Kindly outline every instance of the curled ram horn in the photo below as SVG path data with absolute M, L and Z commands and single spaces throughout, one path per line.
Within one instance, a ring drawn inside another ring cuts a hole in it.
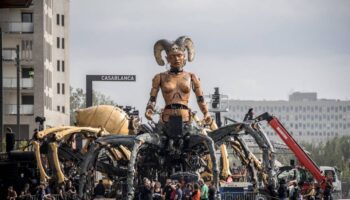
M 156 61 L 160 66 L 164 66 L 165 64 L 165 63 L 162 57 L 161 53 L 163 50 L 167 51 L 171 46 L 171 42 L 167 40 L 163 39 L 161 40 L 159 40 L 155 43 L 154 48 L 154 54 Z
M 189 62 L 192 62 L 194 59 L 195 54 L 194 45 L 190 37 L 186 36 L 182 36 L 180 37 L 174 42 L 182 48 L 186 48 L 187 49 L 188 59 Z

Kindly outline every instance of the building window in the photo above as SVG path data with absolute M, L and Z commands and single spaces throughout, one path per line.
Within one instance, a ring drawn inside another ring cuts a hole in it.
M 34 96 L 29 96 L 31 95 L 26 96 L 28 95 L 24 95 L 22 96 L 21 97 L 21 101 L 23 105 L 33 105 L 34 103 Z
M 65 47 L 64 37 L 63 39 L 62 37 L 62 49 L 66 48 Z
M 59 25 L 60 23 L 60 15 L 58 14 L 56 14 L 56 24 Z
M 60 48 L 60 39 L 61 38 L 57 37 L 57 48 Z
M 33 22 L 32 13 L 24 12 L 21 14 L 21 18 L 22 22 L 27 23 L 32 23 Z
M 62 106 L 62 113 L 65 113 L 65 106 Z
M 60 106 L 57 106 L 57 111 L 60 111 Z
M 22 40 L 21 43 L 21 59 L 24 60 L 32 60 L 32 56 L 33 42 L 32 40 Z
M 61 61 L 57 60 L 57 71 L 60 71 L 60 62 Z
M 61 25 L 64 26 L 64 15 L 61 15 Z
M 28 68 L 26 67 L 22 67 L 22 71 L 21 75 L 22 73 L 22 78 L 33 78 L 34 74 L 34 70 L 33 67 Z
M 65 70 L 65 61 L 62 60 L 62 72 L 66 71 Z
M 57 83 L 57 94 L 60 94 L 60 83 Z
M 65 85 L 66 84 L 62 83 L 62 94 L 65 94 Z

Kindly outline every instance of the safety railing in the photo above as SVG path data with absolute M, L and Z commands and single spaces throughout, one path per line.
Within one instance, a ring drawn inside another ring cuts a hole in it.
M 49 194 L 51 195 L 47 195 L 47 197 L 42 198 L 44 199 L 59 200 L 75 200 L 79 198 L 75 195 L 62 195 L 62 196 L 58 194 Z M 37 196 L 37 195 L 33 195 L 29 197 L 25 200 L 40 200 L 42 199 Z
M 33 33 L 34 31 L 34 24 L 31 22 L 3 22 L 5 23 L 1 23 L 1 27 L 3 32 L 8 33 Z
M 6 88 L 17 88 L 17 79 L 15 78 L 3 78 L 3 87 Z M 27 89 L 33 88 L 34 83 L 33 82 L 33 78 L 23 78 L 20 80 L 20 84 L 21 88 L 29 88 Z
M 2 49 L 2 60 L 5 61 L 15 61 L 16 57 L 16 49 Z
M 221 197 L 221 200 L 267 200 L 268 198 L 268 197 L 259 193 L 253 192 L 222 192 L 224 193 L 220 193 Z
M 23 115 L 29 115 L 34 114 L 34 105 L 20 105 L 20 114 Z M 4 114 L 9 115 L 16 115 L 17 113 L 17 105 L 15 104 L 8 104 L 4 105 L 4 112 L 5 110 Z

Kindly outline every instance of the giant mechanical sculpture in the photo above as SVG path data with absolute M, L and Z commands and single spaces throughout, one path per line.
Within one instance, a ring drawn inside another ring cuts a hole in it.
M 154 180 L 164 181 L 167 177 L 182 177 L 193 180 L 198 179 L 200 174 L 210 174 L 215 186 L 219 192 L 220 168 L 222 179 L 230 174 L 229 170 L 227 152 L 225 145 L 229 145 L 248 170 L 248 180 L 254 184 L 255 188 L 274 188 L 276 181 L 274 161 L 274 149 L 260 125 L 260 121 L 268 119 L 260 117 L 242 122 L 235 123 L 218 128 L 209 115 L 207 106 L 204 100 L 199 78 L 194 74 L 183 70 L 187 59 L 190 63 L 194 58 L 194 49 L 192 40 L 188 37 L 183 36 L 174 41 L 162 40 L 157 41 L 154 46 L 154 53 L 157 63 L 162 66 L 165 64 L 161 52 L 165 51 L 167 60 L 170 66 L 169 70 L 158 74 L 153 78 L 150 98 L 146 108 L 146 118 L 151 121 L 146 124 L 140 124 L 138 120 L 131 117 L 123 110 L 112 106 L 97 106 L 78 111 L 77 118 L 77 126 L 68 126 L 53 128 L 38 132 L 33 142 L 35 149 L 37 162 L 39 167 L 42 181 L 50 181 L 61 184 L 70 179 L 76 179 L 79 185 L 79 198 L 84 199 L 91 199 L 97 171 L 103 173 L 123 194 L 121 198 L 130 200 L 134 198 L 144 177 Z M 242 138 L 245 135 L 251 135 L 264 154 L 261 162 L 252 154 Z M 200 120 L 188 106 L 191 88 L 197 97 L 197 102 L 205 120 Z M 161 90 L 166 106 L 161 110 L 158 123 L 153 121 L 158 91 Z M 83 149 L 74 149 L 74 139 L 78 137 L 82 137 L 85 142 Z M 220 149 L 223 166 L 219 166 L 215 152 Z M 217 200 L 221 196 L 217 194 Z

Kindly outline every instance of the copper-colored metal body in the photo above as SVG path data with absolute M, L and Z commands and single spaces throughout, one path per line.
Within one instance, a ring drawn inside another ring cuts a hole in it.
M 182 70 L 186 63 L 186 50 L 187 52 L 187 58 L 190 63 L 194 58 L 194 48 L 192 40 L 189 37 L 183 36 L 173 42 L 166 40 L 161 40 L 157 41 L 154 47 L 154 53 L 157 63 L 162 66 L 165 64 L 160 53 L 164 50 L 168 56 L 166 57 L 171 69 L 165 72 L 155 75 L 152 82 L 152 88 L 150 94 L 150 99 L 147 105 L 146 112 L 146 118 L 151 119 L 154 111 L 157 97 L 159 90 L 161 90 L 165 103 L 165 107 L 162 112 L 161 121 L 166 122 L 168 121 L 170 116 L 175 115 L 182 116 L 182 120 L 185 122 L 191 121 L 191 111 L 188 107 L 191 89 L 192 89 L 197 98 L 198 105 L 206 120 L 210 122 L 210 116 L 208 112 L 208 108 L 204 100 L 199 78 L 195 74 Z
M 77 121 L 78 127 L 72 126 L 66 126 L 50 128 L 39 132 L 36 134 L 37 140 L 32 142 L 34 146 L 37 163 L 39 170 L 41 181 L 46 182 L 51 178 L 46 173 L 42 162 L 39 142 L 47 137 L 53 136 L 53 140 L 49 142 L 49 148 L 50 146 L 54 166 L 56 173 L 55 175 L 58 183 L 62 183 L 67 179 L 64 174 L 59 160 L 58 149 L 58 143 L 68 143 L 74 134 L 82 134 L 86 140 L 85 145 L 81 151 L 81 153 L 86 153 L 87 147 L 92 141 L 101 136 L 113 134 L 117 134 L 124 135 L 133 134 L 133 130 L 129 130 L 130 119 L 124 111 L 117 107 L 106 105 L 97 106 L 78 110 L 77 112 Z M 116 160 L 125 159 L 129 159 L 130 155 L 130 151 L 125 147 L 121 145 L 118 149 L 112 148 L 111 153 L 115 158 Z
M 203 92 L 201 88 L 199 79 L 192 73 L 187 72 L 183 71 L 182 72 L 174 73 L 168 71 L 156 75 L 153 79 L 152 83 L 151 96 L 152 97 L 156 98 L 158 94 L 159 90 L 161 90 L 165 103 L 165 107 L 162 114 L 162 121 L 167 122 L 170 115 L 179 115 L 183 117 L 183 121 L 186 122 L 190 121 L 191 117 L 191 113 L 188 107 L 190 96 L 191 89 L 193 90 L 197 97 L 203 97 Z M 208 108 L 204 100 L 197 103 L 203 114 L 208 114 Z M 172 106 L 178 104 L 182 105 L 182 107 L 174 108 Z M 149 110 L 153 107 L 148 106 Z

